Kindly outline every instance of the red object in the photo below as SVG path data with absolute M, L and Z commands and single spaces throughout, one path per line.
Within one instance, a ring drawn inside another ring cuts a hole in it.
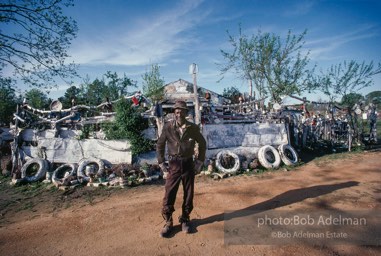
M 133 95 L 132 100 L 134 104 L 134 105 L 138 105 L 139 104 L 139 100 L 134 96 Z

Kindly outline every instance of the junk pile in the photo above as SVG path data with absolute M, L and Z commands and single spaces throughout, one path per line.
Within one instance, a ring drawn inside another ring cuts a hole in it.
M 286 106 L 275 103 L 265 108 L 264 99 L 243 101 L 233 104 L 203 103 L 200 109 L 201 122 L 200 127 L 208 143 L 206 167 L 199 175 L 207 175 L 217 179 L 228 177 L 244 171 L 258 171 L 258 168 L 277 169 L 283 164 L 287 166 L 297 165 L 300 160 L 298 153 L 306 149 L 318 150 L 327 149 L 332 152 L 342 148 L 350 151 L 353 143 L 377 143 L 376 123 L 377 119 L 376 105 L 372 103 L 367 105 L 360 102 L 350 109 L 327 103 L 316 102 L 291 96 L 296 99 L 301 100 L 303 104 Z M 52 182 L 57 186 L 64 189 L 81 185 L 92 186 L 132 186 L 151 182 L 165 177 L 166 173 L 162 173 L 156 164 L 131 165 L 132 161 L 129 142 L 103 140 L 101 135 L 97 135 L 92 139 L 78 140 L 77 129 L 85 124 L 95 124 L 112 121 L 115 115 L 113 111 L 113 101 L 107 101 L 97 106 L 72 105 L 70 109 L 62 109 L 62 104 L 58 101 L 52 102 L 50 111 L 34 109 L 25 102 L 14 114 L 15 125 L 6 133 L 12 134 L 10 144 L 12 153 L 6 168 L 12 166 L 13 185 L 37 181 Z M 142 115 L 150 121 L 152 131 L 148 133 L 153 140 L 157 139 L 165 122 L 174 117 L 172 113 L 163 111 L 161 103 L 150 104 L 152 102 L 138 92 L 125 98 L 130 98 L 135 106 L 146 105 L 146 110 Z M 307 103 L 322 109 L 314 112 L 307 110 Z M 2 136 L 2 145 L 6 136 Z
M 283 112 L 288 115 L 288 120 L 290 128 L 290 143 L 299 150 L 307 148 L 315 150 L 319 150 L 325 148 L 332 152 L 335 152 L 340 149 L 345 149 L 351 151 L 352 145 L 363 145 L 368 146 L 377 144 L 377 131 L 376 127 L 377 119 L 377 106 L 373 102 L 367 105 L 363 102 L 356 103 L 352 108 L 340 106 L 330 103 L 322 103 L 299 98 L 292 95 L 293 98 L 303 101 L 300 111 L 284 110 Z M 311 105 L 316 109 L 322 109 L 314 111 L 307 111 L 307 104 Z
M 299 162 L 298 154 L 292 146 L 288 144 L 282 144 L 277 148 L 267 145 L 260 147 L 256 156 L 250 160 L 244 156 L 239 156 L 239 155 L 229 150 L 223 150 L 218 153 L 215 158 L 209 160 L 206 170 L 201 172 L 200 175 L 205 175 L 210 176 L 214 179 L 221 179 L 244 172 L 258 172 L 261 167 L 267 169 L 278 169 L 282 163 L 287 166 L 297 165 Z
M 41 181 L 45 183 L 53 183 L 56 187 L 64 190 L 78 186 L 87 186 L 98 187 L 102 186 L 113 187 L 118 187 L 135 186 L 152 182 L 162 178 L 162 174 L 159 167 L 156 165 L 143 164 L 142 166 L 134 165 L 121 164 L 113 166 L 106 166 L 102 160 L 97 158 L 84 158 L 79 163 L 63 164 L 60 165 L 52 164 L 47 160 L 39 158 L 32 158 L 25 163 L 21 169 L 21 178 L 14 177 L 11 182 L 12 185 L 19 185 L 28 183 Z

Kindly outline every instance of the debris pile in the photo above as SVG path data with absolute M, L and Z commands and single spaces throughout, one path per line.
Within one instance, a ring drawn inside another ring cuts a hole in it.
M 98 187 L 102 186 L 113 187 L 120 187 L 135 186 L 152 182 L 163 178 L 163 176 L 158 165 L 143 164 L 142 166 L 136 165 L 121 164 L 113 166 L 105 166 L 104 162 L 100 159 L 92 158 L 88 158 L 82 159 L 79 163 L 65 164 L 51 164 L 46 160 L 38 158 L 34 158 L 27 161 L 22 168 L 21 177 L 14 177 L 11 182 L 12 185 L 19 185 L 34 182 L 41 181 L 45 183 L 52 183 L 58 188 L 64 190 L 77 187 L 78 186 L 87 186 Z

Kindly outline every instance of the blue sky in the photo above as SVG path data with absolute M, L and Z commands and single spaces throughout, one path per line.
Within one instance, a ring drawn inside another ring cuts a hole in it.
M 227 87 L 234 86 L 243 92 L 248 90 L 247 82 L 237 79 L 234 73 L 228 73 L 221 82 L 216 83 L 221 77 L 218 64 L 225 62 L 219 50 L 230 51 L 227 32 L 237 36 L 240 23 L 245 35 L 257 34 L 258 29 L 284 37 L 289 29 L 294 34 L 300 34 L 307 28 L 304 50 L 310 50 L 311 64 L 317 64 L 318 69 L 326 70 L 330 65 L 352 60 L 369 62 L 373 60 L 376 64 L 381 61 L 381 1 L 375 0 L 352 1 L 346 0 L 317 1 L 309 0 L 186 0 L 179 1 L 169 0 L 162 1 L 148 0 L 77 0 L 74 7 L 70 8 L 67 13 L 77 21 L 79 29 L 77 38 L 73 41 L 69 53 L 74 61 L 80 65 L 79 73 L 84 77 L 88 75 L 91 81 L 102 76 L 108 69 L 121 75 L 125 74 L 137 82 L 138 86 L 142 87 L 142 75 L 154 64 L 159 64 L 162 77 L 167 84 L 180 78 L 191 82 L 192 78 L 187 69 L 191 63 L 197 63 L 199 67 L 197 79 L 198 85 L 220 93 Z M 376 75 L 374 86 L 361 90 L 362 94 L 381 89 L 381 75 Z M 50 93 L 52 98 L 62 95 L 68 86 L 62 85 L 59 90 L 54 90 Z M 316 101 L 316 95 L 312 95 Z

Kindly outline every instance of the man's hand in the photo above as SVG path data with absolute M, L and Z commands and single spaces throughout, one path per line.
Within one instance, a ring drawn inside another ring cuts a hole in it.
M 163 173 L 169 172 L 168 171 L 168 169 L 164 162 L 160 164 L 159 165 L 159 166 Z
M 203 167 L 203 161 L 197 160 L 196 160 L 194 164 L 194 166 L 195 174 L 199 174 L 201 171 Z

